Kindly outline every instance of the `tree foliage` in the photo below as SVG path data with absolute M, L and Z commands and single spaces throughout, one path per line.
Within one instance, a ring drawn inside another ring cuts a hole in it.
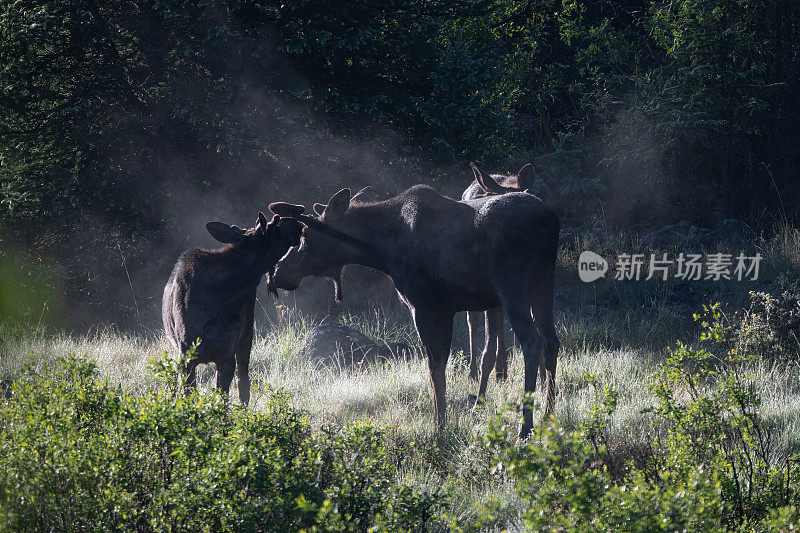
M 115 253 L 119 244 L 135 261 L 143 256 L 141 238 L 166 240 L 185 212 L 230 214 L 211 199 L 239 206 L 237 217 L 273 198 L 304 202 L 324 200 L 336 187 L 375 184 L 383 192 L 395 192 L 413 183 L 428 183 L 454 196 L 472 179 L 465 165 L 472 160 L 493 171 L 513 171 L 528 162 L 540 163 L 539 192 L 574 226 L 600 213 L 611 223 L 643 227 L 682 218 L 740 217 L 756 224 L 797 216 L 800 201 L 800 6 L 794 0 L 466 0 L 378 1 L 144 0 L 0 0 L 0 227 L 16 241 L 63 258 L 76 256 L 71 239 L 79 229 L 96 228 L 88 248 Z M 69 278 L 90 277 L 90 265 L 68 265 Z

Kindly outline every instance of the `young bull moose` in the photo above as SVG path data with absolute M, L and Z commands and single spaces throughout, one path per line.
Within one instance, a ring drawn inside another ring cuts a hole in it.
M 543 356 L 548 375 L 546 412 L 552 412 L 555 393 L 554 377 L 559 343 L 553 323 L 553 282 L 559 227 L 558 217 L 531 194 L 512 193 L 464 201 L 454 201 L 425 186 L 417 185 L 392 198 L 377 202 L 364 201 L 362 192 L 351 198 L 350 189 L 344 189 L 335 194 L 326 206 L 315 204 L 316 217 L 302 215 L 303 207 L 284 203 L 272 203 L 269 208 L 276 214 L 296 218 L 308 226 L 299 247 L 293 248 L 279 261 L 271 281 L 274 287 L 294 290 L 306 275 L 325 276 L 337 282 L 344 264 L 360 264 L 386 273 L 393 281 L 401 300 L 410 309 L 416 327 L 427 353 L 437 421 L 444 425 L 446 398 L 445 370 L 450 350 L 454 314 L 460 310 L 483 311 L 501 306 L 507 314 L 522 347 L 525 363 L 525 391 L 534 392 L 539 358 Z M 532 410 L 525 406 L 520 436 L 527 436 L 532 428 Z
M 501 307 L 485 311 L 484 324 L 484 346 L 482 352 L 478 351 L 478 331 L 481 312 L 467 311 L 470 356 L 469 377 L 478 381 L 480 371 L 479 398 L 485 394 L 489 374 L 494 367 L 497 380 L 506 380 L 508 369 L 508 350 L 502 332 L 504 315 Z M 505 175 L 495 174 L 483 176 L 473 164 L 474 180 L 462 195 L 461 200 L 463 201 L 512 192 L 522 192 L 532 187 L 535 174 L 532 164 L 527 164 L 515 175 Z M 546 370 L 542 357 L 539 362 L 539 373 L 542 386 L 546 386 Z
M 257 286 L 265 273 L 270 275 L 276 263 L 291 247 L 299 243 L 303 227 L 295 220 L 276 216 L 268 223 L 263 213 L 259 213 L 256 227 L 246 230 L 219 222 L 210 222 L 205 226 L 211 235 L 226 246 L 216 250 L 189 249 L 180 256 L 165 287 L 162 304 L 162 316 L 165 333 L 172 345 L 183 354 L 199 337 L 201 341 L 187 367 L 186 387 L 196 387 L 196 365 L 203 363 L 216 363 L 216 387 L 227 394 L 236 369 L 240 402 L 248 405 L 250 393 L 249 364 L 253 333 L 254 307 Z

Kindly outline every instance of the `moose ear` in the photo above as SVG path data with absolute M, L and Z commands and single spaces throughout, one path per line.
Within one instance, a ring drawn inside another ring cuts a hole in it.
M 265 234 L 267 229 L 268 223 L 267 219 L 263 212 L 259 212 L 257 222 L 255 227 L 256 231 L 262 234 Z
M 345 188 L 333 195 L 324 210 L 323 217 L 328 219 L 335 218 L 344 215 L 344 214 L 349 206 L 351 198 L 351 189 Z
M 517 175 L 517 180 L 519 185 L 519 189 L 522 190 L 531 189 L 533 186 L 535 178 L 535 172 L 534 168 L 532 164 L 528 163 L 521 168 Z
M 303 214 L 305 208 L 301 205 L 291 204 L 284 202 L 275 202 L 268 205 L 270 211 L 275 214 L 283 217 L 296 218 Z
M 372 187 L 367 185 L 354 195 L 349 201 L 352 202 L 358 200 L 363 202 L 368 200 L 371 195 L 371 191 Z
M 469 163 L 472 169 L 476 180 L 483 189 L 488 193 L 502 194 L 507 191 L 495 181 L 491 176 L 482 174 L 475 165 L 474 163 Z
M 319 216 L 321 216 L 325 210 L 326 206 L 325 204 L 315 203 L 314 202 L 313 209 L 314 213 Z
M 205 225 L 208 231 L 218 242 L 234 244 L 240 241 L 244 235 L 244 231 L 240 228 L 219 222 L 210 222 Z

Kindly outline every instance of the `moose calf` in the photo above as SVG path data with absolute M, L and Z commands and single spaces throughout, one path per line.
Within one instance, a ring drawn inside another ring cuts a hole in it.
M 249 364 L 253 333 L 254 306 L 257 287 L 263 274 L 271 275 L 277 261 L 293 246 L 299 244 L 303 226 L 295 220 L 276 216 L 268 223 L 263 213 L 259 213 L 256 227 L 246 230 L 219 222 L 210 222 L 205 226 L 211 235 L 226 246 L 216 250 L 195 249 L 186 251 L 180 256 L 165 287 L 162 304 L 162 316 L 165 333 L 172 345 L 184 355 L 197 339 L 201 341 L 186 369 L 186 389 L 196 387 L 196 365 L 203 363 L 216 363 L 216 387 L 227 394 L 236 369 L 240 402 L 248 404 L 250 395 Z

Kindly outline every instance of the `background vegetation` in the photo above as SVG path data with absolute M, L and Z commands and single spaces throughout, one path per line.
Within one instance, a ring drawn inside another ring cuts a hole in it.
M 800 153 L 800 7 L 794 0 L 610 0 L 599 2 L 576 0 L 338 1 L 81 1 L 4 0 L 0 5 L 0 219 L 3 238 L 32 251 L 33 259 L 55 261 L 73 305 L 125 301 L 128 313 L 112 313 L 120 322 L 153 297 L 149 280 L 165 278 L 178 251 L 196 243 L 206 220 L 222 217 L 243 225 L 271 200 L 323 201 L 339 187 L 373 184 L 381 196 L 415 183 L 427 183 L 456 196 L 471 179 L 466 163 L 476 161 L 491 171 L 513 171 L 533 160 L 541 177 L 537 190 L 575 226 L 597 217 L 613 226 L 649 227 L 688 218 L 708 227 L 724 217 L 743 218 L 757 230 L 798 213 Z M 104 306 L 86 315 L 86 324 L 110 311 Z M 143 302 L 131 301 L 131 280 Z

